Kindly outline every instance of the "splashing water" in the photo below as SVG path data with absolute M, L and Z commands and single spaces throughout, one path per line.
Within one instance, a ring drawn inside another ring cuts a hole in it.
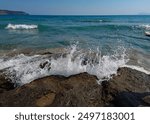
M 8 24 L 6 28 L 7 29 L 17 30 L 18 29 L 26 30 L 33 29 L 37 29 L 39 27 L 37 25 L 33 25 L 21 24 Z
M 5 70 L 13 82 L 18 84 L 21 85 L 28 83 L 36 79 L 47 76 L 52 75 L 61 75 L 68 76 L 81 73 L 86 72 L 92 75 L 96 75 L 99 80 L 109 79 L 110 78 L 112 74 L 116 74 L 118 68 L 124 66 L 128 60 L 129 59 L 125 59 L 126 55 L 125 53 L 125 49 L 119 49 L 112 55 L 104 55 L 102 56 L 100 51 L 95 52 L 91 50 L 89 50 L 85 51 L 77 48 L 77 45 L 72 45 L 69 49 L 68 47 L 67 53 L 62 55 L 58 57 L 54 57 L 57 55 L 41 55 L 27 56 L 22 54 L 11 58 L 0 59 L 0 70 Z
M 99 51 L 96 53 L 92 51 L 86 52 L 86 53 L 79 51 L 78 52 L 75 45 L 73 45 L 70 54 L 68 54 L 65 58 L 63 57 L 58 58 L 57 60 L 53 59 L 52 58 L 51 65 L 51 70 L 52 74 L 56 74 L 63 75 L 67 76 L 76 74 L 84 72 L 86 72 L 90 74 L 95 75 L 99 78 L 98 79 L 106 78 L 110 78 L 111 75 L 116 73 L 118 68 L 124 65 L 128 61 L 126 60 L 125 59 L 125 51 L 123 50 L 120 56 L 117 51 L 116 54 L 109 56 L 108 55 L 102 56 L 100 52 Z M 77 52 L 79 53 L 76 53 Z M 76 55 L 77 54 L 79 55 Z
M 147 29 L 145 30 L 150 30 L 150 25 L 148 24 L 143 24 L 136 27 Z

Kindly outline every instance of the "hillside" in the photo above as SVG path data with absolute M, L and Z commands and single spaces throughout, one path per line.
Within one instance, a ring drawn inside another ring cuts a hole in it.
M 21 11 L 16 11 L 4 10 L 0 10 L 0 15 L 28 15 L 28 13 Z

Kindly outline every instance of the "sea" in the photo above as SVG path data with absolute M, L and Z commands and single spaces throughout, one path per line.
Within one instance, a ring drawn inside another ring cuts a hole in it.
M 61 16 L 21 15 L 17 16 L 13 15 L 7 15 L 3 16 L 0 16 L 0 71 L 6 74 L 15 84 L 22 85 L 30 82 L 36 79 L 47 76 L 52 75 L 59 75 L 68 76 L 80 73 L 86 72 L 92 75 L 96 75 L 99 83 L 104 80 L 111 79 L 112 75 L 117 74 L 117 69 L 121 67 L 128 67 L 145 73 L 150 74 L 150 37 L 145 35 L 145 32 L 150 32 L 150 16 L 146 15 L 129 15 L 85 16 Z

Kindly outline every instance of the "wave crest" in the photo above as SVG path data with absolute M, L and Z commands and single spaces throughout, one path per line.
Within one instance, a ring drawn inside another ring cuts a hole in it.
M 145 24 L 138 26 L 141 27 L 147 30 L 150 30 L 150 25 L 148 24 Z
M 8 24 L 6 28 L 7 29 L 11 29 L 15 30 L 20 29 L 27 29 L 25 30 L 33 29 L 37 29 L 38 27 L 38 25 L 34 25 L 20 24 Z
M 125 59 L 125 51 L 121 49 L 123 51 L 122 52 L 117 51 L 115 54 L 111 55 L 101 55 L 101 53 L 99 50 L 96 52 L 91 50 L 87 51 L 88 50 L 84 51 L 80 49 L 79 48 L 78 50 L 76 45 L 72 45 L 68 50 L 67 48 L 67 53 L 60 55 L 59 56 L 55 54 L 53 55 L 37 55 L 31 56 L 21 55 L 6 59 L 1 59 L 0 62 L 0 70 L 5 69 L 7 70 L 8 77 L 11 77 L 11 80 L 15 83 L 22 85 L 30 82 L 36 79 L 47 76 L 52 75 L 61 75 L 68 76 L 81 73 L 86 72 L 93 75 L 96 75 L 99 80 L 99 81 L 106 80 L 110 78 L 112 74 L 116 74 L 118 68 L 125 65 L 127 61 L 127 59 Z

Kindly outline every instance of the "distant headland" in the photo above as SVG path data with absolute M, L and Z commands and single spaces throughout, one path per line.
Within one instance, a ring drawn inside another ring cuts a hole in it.
M 0 15 L 30 15 L 28 13 L 21 11 L 17 11 L 5 10 L 0 10 Z

